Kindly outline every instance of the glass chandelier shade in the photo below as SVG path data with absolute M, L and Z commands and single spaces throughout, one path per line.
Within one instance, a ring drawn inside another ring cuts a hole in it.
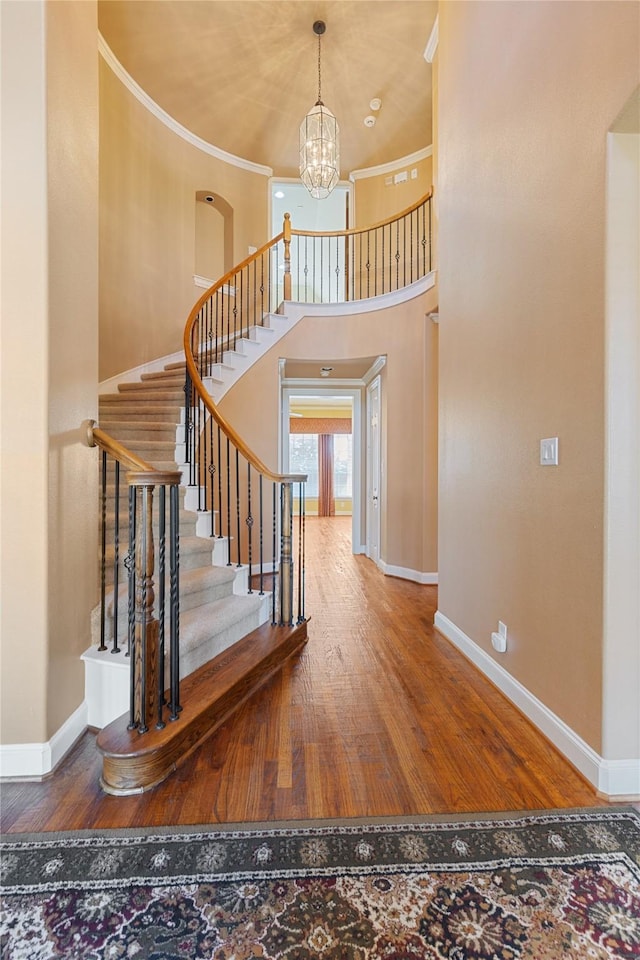
M 318 101 L 304 118 L 300 127 L 300 161 L 299 168 L 302 181 L 314 198 L 319 199 L 327 197 L 339 181 L 340 171 L 339 140 L 339 128 L 335 117 L 330 110 Z
M 318 99 L 301 123 L 299 138 L 299 170 L 302 181 L 314 199 L 322 199 L 328 196 L 339 181 L 340 172 L 339 129 L 335 116 L 323 103 L 321 95 L 321 56 L 320 39 L 326 28 L 324 22 L 316 21 L 313 25 L 313 31 L 318 37 Z

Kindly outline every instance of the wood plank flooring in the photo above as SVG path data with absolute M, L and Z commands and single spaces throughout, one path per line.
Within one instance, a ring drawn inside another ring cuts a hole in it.
M 432 626 L 438 589 L 384 576 L 368 559 L 351 554 L 350 517 L 307 519 L 307 614 L 311 616 L 306 648 L 214 734 L 174 775 L 147 794 L 130 797 L 108 797 L 99 788 L 100 762 L 93 733 L 87 732 L 53 775 L 41 782 L 2 784 L 0 807 L 3 832 L 433 813 L 478 812 L 603 805 L 601 798 L 526 719 Z

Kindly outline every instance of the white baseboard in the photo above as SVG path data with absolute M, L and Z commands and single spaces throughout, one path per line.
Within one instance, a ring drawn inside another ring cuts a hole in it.
M 438 572 L 422 572 L 408 568 L 393 565 L 387 563 L 383 560 L 379 558 L 378 565 L 379 569 L 387 576 L 392 576 L 426 585 L 434 585 L 438 583 Z
M 601 757 L 573 730 L 467 635 L 438 610 L 434 619 L 434 626 L 449 640 L 505 694 L 516 706 L 588 780 L 600 794 L 611 799 L 622 800 L 640 798 L 640 759 L 609 761 Z
M 0 778 L 18 778 L 41 777 L 52 771 L 88 726 L 86 701 L 82 703 L 51 738 L 47 743 L 0 744 Z

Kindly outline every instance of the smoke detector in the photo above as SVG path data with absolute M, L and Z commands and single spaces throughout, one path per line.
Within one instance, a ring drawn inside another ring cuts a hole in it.
M 328 377 L 333 370 L 334 368 L 330 366 L 322 366 L 320 372 L 322 377 Z
M 365 126 L 370 128 L 374 126 L 376 122 L 376 118 L 372 115 L 369 115 L 365 117 L 363 122 Z
M 382 102 L 380 98 L 375 98 L 371 100 L 369 105 L 371 110 L 375 112 L 376 111 L 380 110 Z

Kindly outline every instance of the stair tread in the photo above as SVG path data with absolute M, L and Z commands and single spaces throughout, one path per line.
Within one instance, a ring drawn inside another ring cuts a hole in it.
M 145 791 L 163 780 L 205 739 L 280 668 L 284 662 L 300 650 L 307 639 L 307 623 L 303 622 L 293 627 L 273 627 L 269 624 L 263 624 L 222 652 L 181 682 L 181 701 L 184 708 L 175 722 L 168 722 L 163 729 L 150 728 L 144 735 L 127 729 L 128 715 L 122 715 L 98 733 L 97 746 L 103 757 L 103 787 L 109 792 L 122 794 Z

